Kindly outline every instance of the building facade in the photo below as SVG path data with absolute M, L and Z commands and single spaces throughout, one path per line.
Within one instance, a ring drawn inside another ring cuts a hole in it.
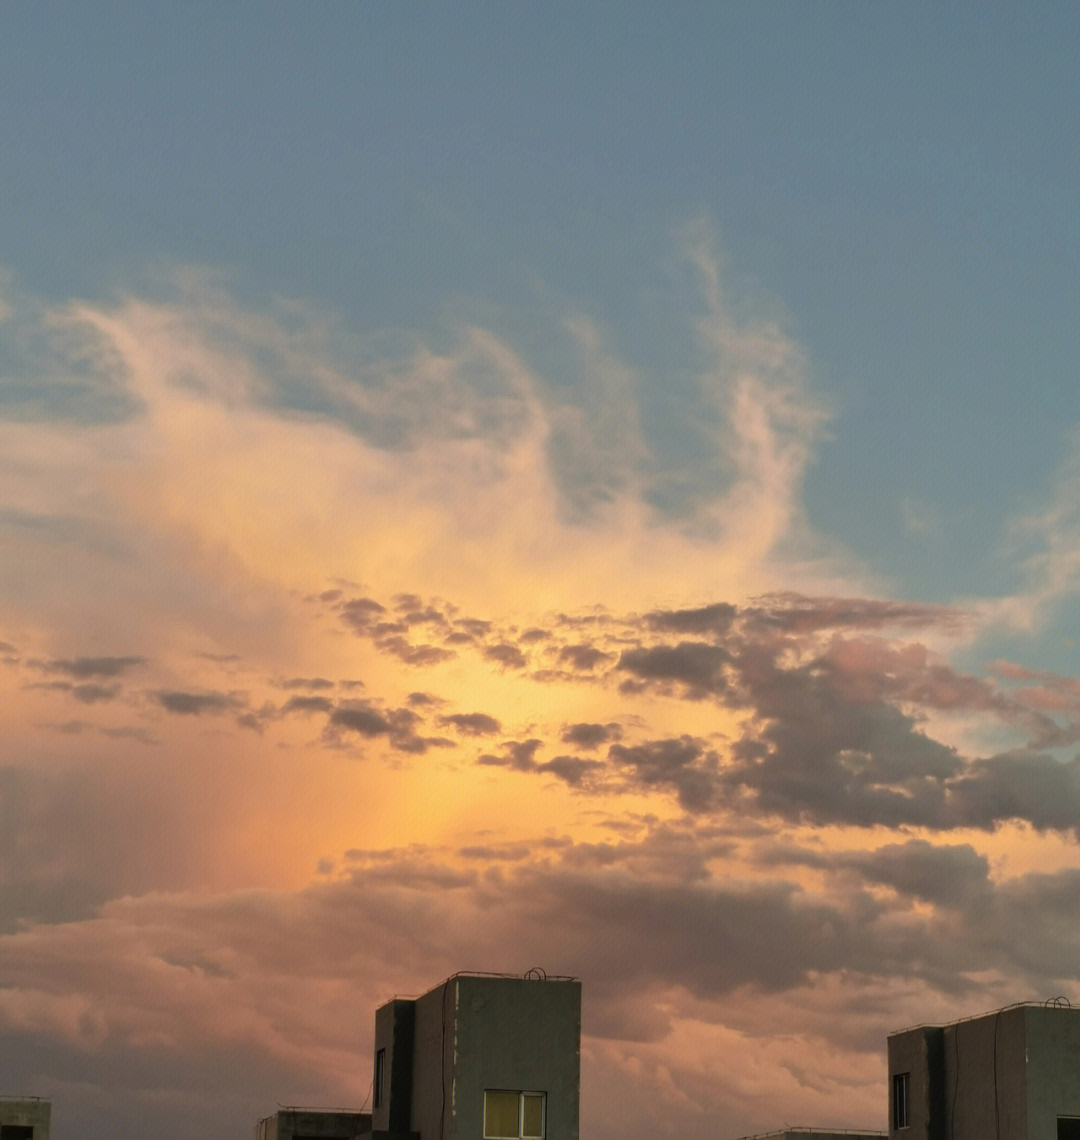
M 371 1129 L 371 1114 L 347 1111 L 307 1108 L 290 1108 L 281 1110 L 271 1116 L 261 1119 L 256 1126 L 256 1140 L 355 1140 L 362 1136 L 369 1136 Z
M 36 1097 L 0 1097 L 0 1140 L 49 1140 L 51 1121 L 51 1101 Z
M 377 1010 L 371 1126 L 375 1137 L 417 1137 L 421 1140 L 578 1140 L 580 1063 L 580 984 L 576 979 L 531 973 L 524 977 L 458 973 L 417 999 L 394 999 Z
M 532 971 L 523 976 L 458 973 L 418 998 L 396 998 L 382 1005 L 375 1014 L 375 1049 L 370 1114 L 316 1109 L 284 1109 L 257 1122 L 256 1140 L 578 1140 L 581 1008 L 580 982 Z
M 882 1140 L 889 1134 L 881 1131 L 862 1131 L 845 1129 L 835 1130 L 811 1128 L 797 1128 L 757 1134 L 741 1138 L 741 1140 Z
M 1080 1140 L 1080 1011 L 1065 1006 L 1024 1004 L 943 1026 L 921 1026 L 888 1036 L 889 1099 L 890 1140 Z

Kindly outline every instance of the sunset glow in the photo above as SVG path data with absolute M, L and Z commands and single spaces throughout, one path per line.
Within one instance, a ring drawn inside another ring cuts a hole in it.
M 1080 405 L 1077 398 L 1077 9 L 804 4 L 544 5 L 173 5 L 10 5 L 1 20 L 0 151 L 12 160 L 0 277 L 0 1062 L 8 1092 L 51 1097 L 54 1140 L 196 1140 L 212 1105 L 216 1135 L 241 1137 L 279 1104 L 362 1105 L 369 1094 L 373 1008 L 461 970 L 559 972 L 583 981 L 582 1140 L 720 1140 L 787 1124 L 881 1128 L 887 1032 L 1059 993 L 1080 1002 L 1080 675 Z

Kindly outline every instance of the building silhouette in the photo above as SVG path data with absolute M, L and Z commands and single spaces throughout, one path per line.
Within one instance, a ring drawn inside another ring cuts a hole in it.
M 577 979 L 531 971 L 525 976 L 457 973 L 418 998 L 393 998 L 376 1011 L 371 1113 L 289 1108 L 259 1121 L 255 1140 L 579 1140 L 581 988 Z M 1047 1004 L 1025 1003 L 945 1025 L 913 1027 L 888 1035 L 888 1131 L 788 1127 L 742 1140 L 1016 1140 L 1080 1140 L 1080 1012 L 1058 998 Z M 0 1126 L 0 1140 L 48 1140 L 47 1105 L 44 1132 L 9 1133 Z
M 37 1097 L 18 1097 L 0 1096 L 0 1140 L 49 1140 L 51 1117 L 51 1104 L 49 1100 Z
M 1080 1009 L 1072 1009 L 1061 998 L 1046 1004 L 1021 1004 L 942 1026 L 920 1026 L 889 1035 L 888 1042 L 890 1140 L 1080 1140 Z
M 882 1131 L 866 1131 L 847 1129 L 796 1128 L 755 1134 L 740 1140 L 881 1140 L 889 1135 Z
M 458 973 L 418 998 L 395 998 L 377 1009 L 375 1017 L 375 1050 L 370 1114 L 331 1110 L 285 1109 L 258 1122 L 256 1140 L 578 1140 L 580 1065 L 580 983 L 571 977 L 550 977 L 535 969 L 524 976 Z

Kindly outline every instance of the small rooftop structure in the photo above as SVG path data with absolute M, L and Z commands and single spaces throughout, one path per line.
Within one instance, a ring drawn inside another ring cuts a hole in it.
M 534 969 L 523 976 L 458 973 L 417 999 L 394 999 L 376 1010 L 372 1119 L 373 1136 L 453 1140 L 578 1140 L 580 1061 L 580 982 L 567 976 L 552 977 Z
M 854 1129 L 782 1129 L 778 1132 L 756 1132 L 750 1137 L 740 1137 L 740 1140 L 881 1140 L 889 1134 L 885 1132 L 864 1132 Z
M 757 1134 L 740 1138 L 740 1140 L 880 1140 L 889 1134 L 882 1131 L 868 1131 L 845 1129 L 788 1128 L 783 1130 Z
M 51 1120 L 51 1102 L 44 1098 L 0 1095 L 0 1140 L 49 1140 Z
M 369 1136 L 371 1131 L 371 1114 L 334 1109 L 304 1108 L 287 1108 L 259 1121 L 256 1128 L 256 1140 L 356 1140 L 361 1136 Z
M 942 1026 L 918 1026 L 888 1036 L 889 1104 L 889 1137 L 893 1140 L 1080 1140 L 1080 1009 L 1072 1009 L 1063 998 L 1044 1003 L 1023 1003 Z
M 457 973 L 418 998 L 394 998 L 376 1010 L 371 1113 L 323 1109 L 286 1108 L 257 1122 L 256 1140 L 578 1140 L 580 1063 L 580 983 L 574 978 L 531 970 L 524 975 Z

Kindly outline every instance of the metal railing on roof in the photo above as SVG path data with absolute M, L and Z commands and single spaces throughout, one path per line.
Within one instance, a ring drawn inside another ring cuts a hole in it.
M 458 970 L 424 993 L 430 992 L 458 977 L 499 978 L 522 980 L 557 981 L 575 981 L 579 980 L 575 975 L 549 974 L 540 967 L 533 967 L 523 974 L 504 972 L 469 970 Z M 413 1000 L 422 995 L 413 993 L 395 993 L 391 1000 Z
M 780 1129 L 738 1138 L 738 1140 L 774 1140 L 789 1133 L 810 1135 L 873 1136 L 887 1137 L 890 1133 L 881 1130 L 820 1127 L 794 1127 L 786 1126 Z
M 1057 995 L 1042 1001 L 1028 1000 L 1012 1003 L 999 1008 L 967 1016 L 946 1022 L 933 1024 L 921 1023 L 893 1031 L 888 1036 L 892 1036 L 918 1029 L 939 1029 L 997 1015 L 1017 1008 L 1039 1008 L 1072 1009 L 1071 1003 L 1065 995 Z

